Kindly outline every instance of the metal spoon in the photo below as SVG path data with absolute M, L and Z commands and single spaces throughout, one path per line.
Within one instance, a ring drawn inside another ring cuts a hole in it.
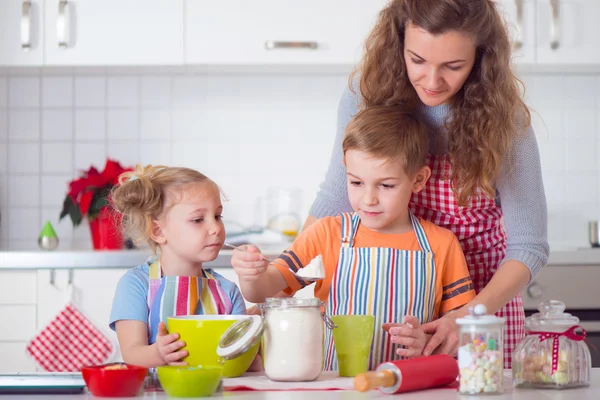
M 275 260 L 273 260 L 263 255 L 262 254 L 262 258 L 267 261 L 274 264 L 278 264 L 283 266 L 287 268 L 299 279 L 304 281 L 311 282 L 321 280 L 324 278 L 318 277 L 308 277 L 300 276 L 294 271 L 286 264 Z M 226 247 L 242 251 L 247 251 L 244 249 L 233 245 L 228 243 L 224 243 L 224 247 Z

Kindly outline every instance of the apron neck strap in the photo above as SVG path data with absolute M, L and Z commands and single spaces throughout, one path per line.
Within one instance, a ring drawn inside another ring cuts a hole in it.
M 360 220 L 359 214 L 355 212 L 353 213 L 340 213 L 342 221 L 342 232 L 341 247 L 352 247 L 353 245 L 354 238 L 356 234 Z M 431 252 L 431 248 L 424 230 L 418 219 L 409 211 L 410 219 L 420 247 L 423 252 Z
M 159 281 L 162 277 L 162 271 L 159 259 L 157 259 L 149 265 L 149 278 L 152 279 L 159 279 Z M 203 269 L 202 271 L 203 275 L 196 278 L 200 279 L 204 279 L 202 278 L 211 279 L 216 279 L 209 272 Z

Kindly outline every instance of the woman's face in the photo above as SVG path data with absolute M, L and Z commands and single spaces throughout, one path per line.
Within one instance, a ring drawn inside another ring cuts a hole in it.
M 405 30 L 404 56 L 409 79 L 422 102 L 428 106 L 437 106 L 445 103 L 460 90 L 471 71 L 475 60 L 476 47 L 472 38 L 456 31 L 452 31 L 439 35 L 434 35 L 415 25 L 408 23 Z

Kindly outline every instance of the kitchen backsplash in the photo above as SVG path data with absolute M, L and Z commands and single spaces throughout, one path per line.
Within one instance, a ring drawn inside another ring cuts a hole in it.
M 229 220 L 249 225 L 265 222 L 257 211 L 264 203 L 259 200 L 270 187 L 299 188 L 302 192 L 302 218 L 306 215 L 326 171 L 335 133 L 337 103 L 347 81 L 346 74 L 297 75 L 183 74 L 178 72 L 94 73 L 89 71 L 49 74 L 23 70 L 0 74 L 0 244 L 14 248 L 32 248 L 44 222 L 49 219 L 55 226 L 63 247 L 90 248 L 89 232 L 86 225 L 73 229 L 69 219 L 57 222 L 68 181 L 92 164 L 101 169 L 107 156 L 126 164 L 145 163 L 186 166 L 198 169 L 216 181 L 228 196 L 224 214 Z M 600 112 L 600 75 L 530 74 L 522 75 L 527 88 L 526 97 L 532 109 L 541 153 L 549 212 L 549 237 L 553 247 L 587 247 L 587 220 L 600 218 L 600 125 L 598 116 Z

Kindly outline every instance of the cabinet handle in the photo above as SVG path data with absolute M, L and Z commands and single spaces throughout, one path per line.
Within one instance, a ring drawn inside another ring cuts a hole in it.
M 265 41 L 265 47 L 267 50 L 284 49 L 305 49 L 316 50 L 318 47 L 318 43 L 309 41 L 304 42 L 286 41 Z
M 68 0 L 60 0 L 59 5 L 57 19 L 57 31 L 58 47 L 64 49 L 68 48 L 68 18 L 67 14 L 68 10 Z
M 31 2 L 27 0 L 22 2 L 21 27 L 21 46 L 22 50 L 28 52 L 31 48 Z
M 550 48 L 555 51 L 560 45 L 559 37 L 560 23 L 560 17 L 559 0 L 550 0 L 550 4 L 552 9 L 552 17 L 550 31 L 551 39 L 550 44 Z
M 520 50 L 523 46 L 523 40 L 524 32 L 523 34 L 524 12 L 524 0 L 515 0 L 516 6 L 516 11 L 517 33 L 518 35 L 516 40 L 513 45 L 515 50 Z

